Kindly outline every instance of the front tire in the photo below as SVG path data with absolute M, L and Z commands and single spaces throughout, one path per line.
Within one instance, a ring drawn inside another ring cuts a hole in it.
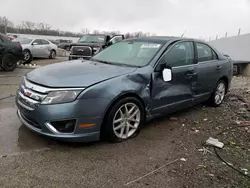
M 17 65 L 17 60 L 15 56 L 12 54 L 8 53 L 3 56 L 1 64 L 1 68 L 5 71 L 11 71 L 15 70 L 15 69 Z
M 139 133 L 141 125 L 144 123 L 144 119 L 145 115 L 144 108 L 140 101 L 137 99 L 133 97 L 127 97 L 122 99 L 115 104 L 114 105 L 109 112 L 104 126 L 105 126 L 103 131 L 105 135 L 104 136 L 106 140 L 113 142 L 119 142 L 127 140 L 135 136 Z
M 226 93 L 227 85 L 225 81 L 224 80 L 220 80 L 217 84 L 214 91 L 211 96 L 210 101 L 209 101 L 212 106 L 217 107 L 221 105 L 225 97 Z

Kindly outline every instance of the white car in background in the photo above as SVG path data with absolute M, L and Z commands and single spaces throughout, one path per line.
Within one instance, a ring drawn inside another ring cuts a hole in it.
M 44 39 L 15 39 L 12 41 L 16 41 L 19 42 L 22 46 L 23 51 L 24 55 L 24 59 L 25 63 L 29 63 L 32 61 L 33 57 L 46 58 L 54 59 L 56 58 L 57 46 L 48 40 Z

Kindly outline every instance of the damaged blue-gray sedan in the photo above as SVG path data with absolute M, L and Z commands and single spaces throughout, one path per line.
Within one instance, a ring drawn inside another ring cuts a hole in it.
M 38 68 L 25 75 L 17 92 L 16 102 L 18 109 L 18 115 L 23 124 L 32 131 L 46 136 L 69 141 L 94 141 L 104 138 L 110 141 L 123 141 L 135 136 L 145 121 L 157 116 L 169 113 L 207 101 L 214 106 L 220 106 L 230 86 L 233 72 L 233 65 L 231 60 L 205 42 L 191 39 L 168 37 L 142 37 L 144 38 L 128 39 L 113 45 L 98 53 L 89 60 L 77 60 L 54 64 Z

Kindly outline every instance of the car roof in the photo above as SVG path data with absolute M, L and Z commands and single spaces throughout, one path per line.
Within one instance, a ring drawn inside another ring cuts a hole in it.
M 186 38 L 181 37 L 169 36 L 145 36 L 147 37 L 143 37 L 133 38 L 126 39 L 123 41 L 135 41 L 150 42 L 159 43 L 164 44 L 171 40 L 173 41 L 180 40 L 191 40 L 199 42 L 204 42 L 206 41 L 196 40 L 198 39 Z

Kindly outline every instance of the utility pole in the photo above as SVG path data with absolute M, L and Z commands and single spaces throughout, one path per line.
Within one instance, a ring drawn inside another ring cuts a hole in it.
M 7 33 L 7 20 L 5 16 L 4 18 L 4 31 L 6 35 Z
M 239 28 L 238 35 L 239 37 L 241 30 L 241 28 Z

